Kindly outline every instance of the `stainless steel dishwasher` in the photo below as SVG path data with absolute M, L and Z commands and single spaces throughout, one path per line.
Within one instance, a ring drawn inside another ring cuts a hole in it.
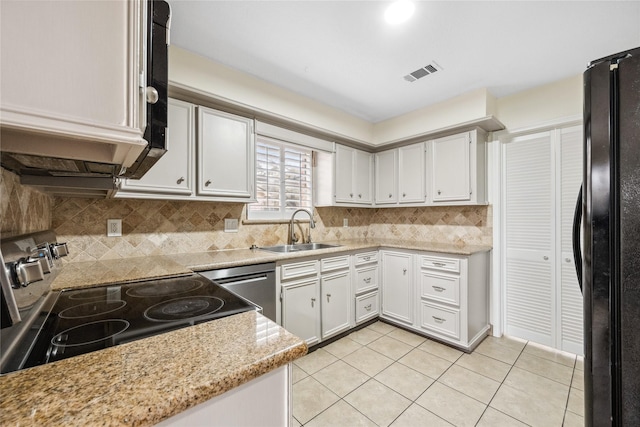
M 214 281 L 214 282 L 260 307 L 264 315 L 276 323 L 276 292 L 275 263 L 259 264 L 221 269 L 199 272 L 199 274 Z

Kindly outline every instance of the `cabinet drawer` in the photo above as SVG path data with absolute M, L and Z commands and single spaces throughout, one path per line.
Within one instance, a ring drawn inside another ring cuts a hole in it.
M 321 270 L 322 272 L 340 269 L 349 267 L 349 255 L 340 256 L 321 259 Z
M 442 307 L 422 301 L 421 304 L 421 327 L 428 330 L 457 339 L 460 339 L 460 326 L 459 322 L 460 316 L 459 310 Z
M 429 270 L 421 270 L 421 297 L 459 306 L 460 300 L 460 275 L 434 272 Z
M 455 259 L 442 257 L 428 256 L 422 256 L 421 263 L 421 267 L 430 269 L 446 271 L 460 273 L 460 259 Z
M 372 265 L 374 266 L 360 267 L 356 268 L 355 281 L 355 292 L 360 293 L 369 290 L 378 288 L 378 265 Z
M 355 317 L 356 323 L 360 323 L 371 318 L 378 316 L 379 312 L 379 297 L 378 290 L 370 293 L 356 297 L 355 303 L 356 305 L 356 319 Z
M 357 266 L 368 263 L 378 262 L 378 251 L 371 251 L 373 252 L 368 252 L 355 254 L 355 265 Z
M 281 280 L 285 280 L 317 274 L 318 270 L 318 260 L 310 260 L 308 261 L 300 262 L 289 264 L 285 264 L 281 266 Z

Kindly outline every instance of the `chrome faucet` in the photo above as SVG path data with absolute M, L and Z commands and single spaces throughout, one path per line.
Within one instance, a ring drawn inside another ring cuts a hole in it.
M 294 230 L 294 221 L 295 215 L 299 212 L 304 212 L 308 214 L 310 218 L 309 227 L 310 225 L 307 241 L 305 242 L 304 236 L 302 236 L 302 243 L 307 243 L 311 243 L 311 237 L 310 230 L 315 227 L 315 223 L 311 212 L 305 209 L 298 209 L 294 211 L 291 217 L 289 226 L 290 230 L 289 236 L 290 244 L 295 244 L 299 239 L 297 235 Z

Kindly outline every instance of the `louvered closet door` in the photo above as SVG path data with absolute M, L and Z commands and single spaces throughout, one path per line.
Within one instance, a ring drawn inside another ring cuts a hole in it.
M 583 301 L 576 275 L 572 246 L 572 230 L 575 205 L 582 179 L 583 157 L 583 136 L 582 125 L 558 130 L 556 134 L 560 143 L 559 152 L 559 185 L 561 210 L 560 215 L 560 246 L 561 256 L 558 260 L 559 294 L 559 317 L 560 321 L 559 346 L 561 350 L 583 355 Z
M 554 346 L 555 315 L 554 252 L 554 229 L 553 182 L 554 162 L 552 151 L 550 131 L 515 138 L 505 144 L 503 161 L 505 182 L 503 190 L 504 222 L 504 251 L 505 317 L 505 328 L 506 334 L 534 341 L 549 346 Z

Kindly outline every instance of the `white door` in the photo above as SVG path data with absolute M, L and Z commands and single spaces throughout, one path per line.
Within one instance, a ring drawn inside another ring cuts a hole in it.
M 505 328 L 506 334 L 534 341 L 549 346 L 554 346 L 555 316 L 554 237 L 553 175 L 555 170 L 553 162 L 550 131 L 516 138 L 505 144 L 504 151 L 505 182 L 503 196 L 504 215 L 505 265 Z
M 572 230 L 575 204 L 582 181 L 583 161 L 583 131 L 581 125 L 557 131 L 559 143 L 559 179 L 560 209 L 559 223 L 560 238 L 555 240 L 560 243 L 558 250 L 560 254 L 557 265 L 559 270 L 557 274 L 559 281 L 558 297 L 560 301 L 558 305 L 560 310 L 558 314 L 560 323 L 559 349 L 578 354 L 583 354 L 583 300 L 577 279 L 572 246 Z
M 397 252 L 381 251 L 382 267 L 382 277 L 381 281 L 382 293 L 382 316 L 385 317 L 411 324 L 413 323 L 413 296 L 412 287 L 413 283 L 412 276 L 412 258 L 411 254 Z
M 399 203 L 421 203 L 425 201 L 425 147 L 424 143 L 419 143 L 399 148 L 398 150 L 399 162 Z
M 470 200 L 471 187 L 470 186 L 470 149 L 471 137 L 469 131 L 465 133 L 437 139 L 432 142 L 432 196 L 434 202 L 447 201 L 461 201 Z
M 349 270 L 329 275 L 323 275 L 321 279 L 321 304 L 322 340 L 350 328 L 350 302 L 351 276 Z
M 398 174 L 397 169 L 397 149 L 375 153 L 375 204 L 392 204 L 397 203 L 398 199 L 397 194 L 397 178 Z
M 233 115 L 202 107 L 198 107 L 198 145 L 199 157 L 198 184 L 197 188 L 198 194 L 226 197 L 251 198 L 253 187 L 253 133 L 251 120 L 243 117 Z
M 305 340 L 308 345 L 312 345 L 319 342 L 319 319 L 320 308 L 319 293 L 319 285 L 317 277 L 312 279 L 306 280 L 283 286 L 282 317 L 282 321 L 283 327 L 295 335 Z
M 573 126 L 514 138 L 505 144 L 503 163 L 504 170 L 503 197 L 504 216 L 503 227 L 503 266 L 505 313 L 505 333 L 563 350 L 579 354 L 583 353 L 582 328 L 582 297 L 577 281 L 572 250 L 572 228 L 575 205 L 582 178 L 582 126 Z

